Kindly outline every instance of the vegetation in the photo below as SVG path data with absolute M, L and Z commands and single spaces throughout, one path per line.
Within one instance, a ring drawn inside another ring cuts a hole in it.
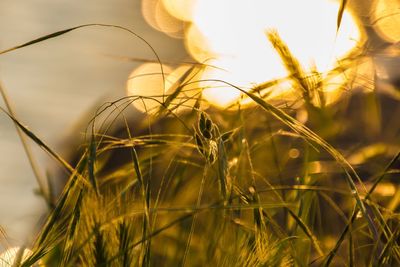
M 207 65 L 196 65 L 183 75 L 169 95 L 145 97 L 159 103 L 159 108 L 143 118 L 130 121 L 130 107 L 133 101 L 143 101 L 143 96 L 129 96 L 105 104 L 99 108 L 89 123 L 81 153 L 73 165 L 62 158 L 8 111 L 3 109 L 22 132 L 55 158 L 70 175 L 60 196 L 52 196 L 51 190 L 41 189 L 49 205 L 49 214 L 33 244 L 28 244 L 33 253 L 22 262 L 14 265 L 29 266 L 39 262 L 47 266 L 339 266 L 394 266 L 400 264 L 398 205 L 400 200 L 398 190 L 391 198 L 384 194 L 388 188 L 398 188 L 394 180 L 398 175 L 399 140 L 397 134 L 373 135 L 362 130 L 381 124 L 389 132 L 391 124 L 381 121 L 380 114 L 388 114 L 379 104 L 380 97 L 376 92 L 348 94 L 335 105 L 325 106 L 324 77 L 340 75 L 344 69 L 351 69 L 367 56 L 362 52 L 352 54 L 326 76 L 315 70 L 310 73 L 302 68 L 276 32 L 267 34 L 290 74 L 285 80 L 290 81 L 299 96 L 297 100 L 289 103 L 265 100 L 275 82 L 266 82 L 247 91 L 223 81 L 216 82 L 242 92 L 244 100 L 251 100 L 252 104 L 244 108 L 239 103 L 225 110 L 204 107 L 200 92 L 194 95 L 195 105 L 187 105 L 188 97 L 183 94 L 189 85 L 199 84 L 193 77 Z M 89 25 L 84 25 L 51 34 L 0 53 L 6 53 Z M 364 110 L 357 110 L 353 105 L 366 102 Z M 177 112 L 183 106 L 188 106 L 185 112 Z M 307 114 L 308 120 L 301 119 L 301 114 Z

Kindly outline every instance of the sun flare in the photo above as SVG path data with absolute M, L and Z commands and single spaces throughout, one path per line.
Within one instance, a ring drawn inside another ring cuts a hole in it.
M 212 104 L 221 107 L 225 107 L 239 101 L 241 96 L 239 91 L 215 80 L 222 80 L 240 87 L 245 90 L 249 90 L 258 84 L 275 79 L 281 79 L 289 75 L 278 54 L 269 42 L 266 33 L 270 31 L 277 31 L 284 42 L 306 71 L 317 71 L 323 75 L 330 70 L 335 67 L 336 63 L 358 45 L 362 37 L 354 17 L 346 10 L 343 15 L 339 32 L 336 25 L 339 3 L 335 1 L 307 0 L 303 1 L 285 0 L 271 2 L 258 0 L 245 1 L 239 0 L 191 0 L 187 1 L 177 0 L 143 0 L 144 16 L 148 17 L 151 12 L 154 17 L 148 21 L 155 28 L 168 34 L 179 30 L 167 25 L 162 23 L 168 16 L 180 21 L 184 22 L 183 39 L 186 49 L 192 58 L 201 63 L 206 63 L 218 68 L 206 68 L 202 75 L 200 85 L 204 88 L 203 97 Z M 293 98 L 294 93 L 288 83 L 282 83 L 273 87 L 268 95 L 269 99 L 280 97 L 287 100 Z M 331 95 L 337 94 L 342 82 L 336 77 L 334 89 L 331 84 L 327 93 L 331 94 L 330 99 L 337 99 Z M 150 1 L 154 9 L 150 8 Z M 156 11 L 162 9 L 164 13 Z

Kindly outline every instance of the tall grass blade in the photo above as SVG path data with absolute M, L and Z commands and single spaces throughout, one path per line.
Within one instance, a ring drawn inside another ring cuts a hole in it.
M 130 225 L 130 221 L 124 220 L 119 224 L 119 253 L 121 256 L 120 263 L 122 267 L 131 267 L 134 259 L 134 255 L 132 255 L 132 250 L 130 247 L 131 243 L 133 239 L 132 230 L 133 225 Z
M 75 190 L 78 184 L 77 182 L 79 173 L 83 172 L 86 165 L 86 157 L 82 157 L 80 161 L 77 166 L 76 171 L 72 174 L 67 183 L 55 207 L 51 212 L 45 223 L 41 232 L 35 242 L 35 246 L 32 255 L 27 258 L 23 263 L 21 267 L 28 267 L 32 265 L 39 260 L 46 254 L 47 254 L 50 248 L 56 246 L 56 241 L 53 245 L 52 239 L 54 242 L 53 234 L 61 234 L 64 230 L 60 224 L 60 220 L 68 221 L 68 215 L 62 213 L 65 211 L 68 201 Z
M 133 163 L 137 178 L 139 182 L 143 200 L 144 208 L 144 212 L 142 230 L 142 239 L 144 239 L 149 233 L 151 229 L 151 224 L 149 211 L 150 205 L 149 200 L 150 202 L 149 196 L 150 192 L 148 186 L 144 183 L 144 179 L 141 171 L 139 159 L 135 148 L 131 146 L 131 154 Z M 143 266 L 148 266 L 150 263 L 150 240 L 146 240 L 145 243 L 144 248 L 141 255 L 142 261 Z
M 195 211 L 182 216 L 170 222 L 156 230 L 152 232 L 138 241 L 134 243 L 129 246 L 129 249 L 133 249 L 139 245 L 156 236 L 168 229 L 183 221 L 184 221 L 192 217 L 198 211 Z M 120 257 L 121 257 L 121 253 L 117 253 L 109 258 L 108 264 L 109 264 Z
M 337 32 L 338 32 L 340 27 L 344 11 L 346 7 L 348 1 L 346 0 L 341 0 L 341 1 L 337 17 Z
M 100 228 L 100 224 L 96 221 L 94 227 L 94 233 L 95 237 L 93 250 L 94 260 L 94 266 L 99 267 L 105 267 L 109 265 L 107 263 L 109 259 L 108 253 L 106 249 L 106 244 L 107 240 L 105 239 L 104 234 Z
M 221 192 L 224 200 L 227 201 L 229 200 L 231 194 L 232 186 L 230 182 L 230 180 L 228 172 L 228 166 L 226 153 L 224 144 L 223 140 L 219 137 L 218 144 L 218 175 L 220 183 Z
M 88 161 L 87 159 L 88 165 L 88 173 L 89 179 L 96 194 L 98 196 L 100 195 L 97 182 L 95 175 L 96 152 L 96 142 L 94 134 L 92 133 L 89 147 L 88 152 Z
M 324 266 L 329 266 L 335 256 L 351 226 L 354 222 L 357 216 L 358 210 L 355 208 L 353 211 L 350 219 L 340 236 L 334 247 L 328 254 L 325 260 L 325 262 Z M 377 179 L 364 198 L 368 200 L 376 188 L 378 183 L 383 180 L 383 179 L 390 169 L 396 163 L 400 156 L 400 152 L 396 154 L 384 169 L 382 173 Z
M 38 163 L 37 163 L 29 146 L 25 137 L 22 133 L 21 130 L 15 122 L 14 124 L 16 129 L 28 159 L 33 172 L 37 181 L 39 188 L 45 199 L 48 205 L 51 206 L 53 202 L 52 196 L 50 190 L 50 185 L 45 183 L 46 180 L 42 175 L 39 169 Z M 12 117 L 16 118 L 14 110 L 7 95 L 6 91 L 0 81 L 0 93 L 2 96 L 4 102 L 9 113 Z
M 190 227 L 189 234 L 188 238 L 187 239 L 185 250 L 183 257 L 181 266 L 184 267 L 190 250 L 192 239 L 192 237 L 194 233 L 196 225 L 197 217 L 197 213 L 195 213 L 194 215 L 193 213 L 192 223 Z M 203 195 L 204 187 L 206 179 L 207 169 L 207 164 L 204 169 L 200 187 L 196 203 L 196 208 L 198 208 L 201 206 L 201 202 Z
M 196 68 L 196 67 L 197 66 L 193 65 L 179 77 L 179 79 L 168 89 L 172 91 L 172 93 L 168 95 L 163 104 L 160 108 L 162 109 L 167 108 L 168 108 L 171 103 L 174 99 L 176 99 L 183 89 L 185 85 L 184 83 L 185 81 L 189 76 Z
M 229 85 L 233 88 L 235 88 L 252 99 L 256 103 L 266 111 L 272 114 L 276 118 L 283 123 L 296 132 L 304 136 L 310 140 L 317 144 L 329 153 L 339 164 L 343 169 L 345 173 L 345 177 L 350 187 L 353 196 L 356 201 L 359 208 L 363 215 L 367 220 L 371 229 L 374 233 L 377 233 L 373 220 L 367 212 L 362 199 L 353 179 L 353 177 L 357 180 L 364 190 L 366 190 L 361 179 L 356 172 L 349 162 L 345 159 L 341 153 L 340 153 L 328 143 L 307 127 L 299 122 L 295 119 L 286 113 L 282 110 L 266 102 L 266 101 L 252 93 L 246 91 L 232 84 L 225 81 L 219 80 L 208 80 L 211 81 L 218 82 Z
M 48 153 L 65 168 L 68 172 L 72 174 L 75 171 L 73 167 L 54 151 L 47 145 L 38 137 L 31 131 L 14 117 L 1 107 L 0 106 L 0 110 L 2 110 L 27 136 L 39 146 L 45 150 Z M 81 178 L 82 183 L 88 183 L 83 178 L 78 172 L 78 177 Z
M 312 232 L 310 228 L 305 224 L 301 218 L 296 215 L 293 211 L 288 208 L 286 209 L 291 216 L 297 223 L 299 227 L 300 227 L 310 240 L 312 243 L 316 251 L 319 255 L 320 256 L 324 256 L 324 253 L 321 247 L 317 238 Z
M 291 52 L 287 45 L 284 42 L 276 31 L 267 31 L 267 36 L 272 45 L 279 55 L 281 59 L 283 64 L 289 73 L 292 80 L 295 86 L 299 88 L 302 92 L 304 98 L 307 103 L 311 103 L 312 97 L 313 97 L 312 93 L 312 89 L 308 83 L 306 77 L 304 70 L 300 63 Z
M 400 229 L 398 226 L 396 230 L 393 234 L 392 234 L 384 247 L 375 265 L 376 266 L 387 266 L 389 263 L 390 259 L 393 255 L 390 254 L 390 251 L 394 249 L 395 246 L 397 246 L 396 241 L 399 237 L 400 233 Z M 397 264 L 400 264 L 400 262 L 397 262 Z
M 78 232 L 81 215 L 81 209 L 83 196 L 84 192 L 82 188 L 79 193 L 78 198 L 75 204 L 75 206 L 73 210 L 71 218 L 70 223 L 68 223 L 68 228 L 65 241 L 64 246 L 62 253 L 62 258 L 59 266 L 67 266 L 69 260 L 73 252 L 73 245 L 75 241 L 77 238 L 77 232 Z

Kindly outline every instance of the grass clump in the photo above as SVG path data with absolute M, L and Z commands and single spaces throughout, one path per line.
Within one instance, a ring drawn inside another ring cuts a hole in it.
M 294 109 L 276 102 L 267 102 L 262 95 L 280 81 L 268 82 L 247 91 L 223 81 L 216 81 L 242 92 L 243 97 L 253 101 L 252 107 L 244 108 L 239 104 L 228 110 L 203 108 L 201 94 L 194 96 L 196 103 L 184 112 L 177 112 L 183 105 L 181 99 L 186 87 L 199 82 L 191 78 L 205 66 L 193 66 L 177 81 L 170 95 L 146 97 L 159 102 L 159 108 L 153 115 L 129 118 L 129 107 L 133 102 L 144 100 L 143 96 L 128 96 L 106 104 L 99 108 L 90 123 L 79 155 L 69 163 L 55 152 L 11 114 L 7 113 L 20 130 L 40 146 L 65 168 L 70 176 L 57 200 L 47 198 L 50 210 L 47 218 L 31 247 L 33 252 L 20 266 L 31 266 L 40 261 L 47 266 L 329 266 L 394 266 L 400 263 L 400 253 L 397 242 L 399 234 L 398 213 L 399 197 L 390 199 L 376 192 L 386 179 L 392 187 L 398 187 L 394 180 L 398 175 L 398 151 L 384 150 L 379 164 L 368 167 L 376 158 L 363 157 L 355 167 L 346 159 L 357 153 L 353 149 L 345 147 L 339 137 L 352 129 L 342 112 L 344 104 L 325 106 L 322 76 L 314 69 L 309 73 L 301 67 L 277 33 L 270 33 L 268 37 L 282 59 L 289 73 L 288 79 L 301 96 Z M 6 53 L 89 25 L 84 25 L 51 34 L 0 53 Z M 294 117 L 300 110 L 310 116 L 305 124 Z M 388 148 L 397 143 L 391 140 L 381 140 L 380 144 Z M 350 129 L 340 133 L 336 130 L 341 124 Z M 355 143 L 361 149 L 363 144 Z

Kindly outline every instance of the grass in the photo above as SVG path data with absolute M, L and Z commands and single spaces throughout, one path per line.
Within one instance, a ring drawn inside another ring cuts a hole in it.
M 243 98 L 253 101 L 252 107 L 244 108 L 238 103 L 228 110 L 204 108 L 201 90 L 194 97 L 197 103 L 185 112 L 177 112 L 189 101 L 184 96 L 186 88 L 200 82 L 192 78 L 207 65 L 193 65 L 173 86 L 173 93 L 159 97 L 128 96 L 102 105 L 89 122 L 80 154 L 69 162 L 58 154 L 16 118 L 11 109 L 2 109 L 22 132 L 48 153 L 70 174 L 62 192 L 56 199 L 51 197 L 51 188 L 40 182 L 41 191 L 50 206 L 48 216 L 34 242 L 27 245 L 33 253 L 22 262 L 16 262 L 14 266 L 30 266 L 39 262 L 47 266 L 354 266 L 395 266 L 400 264 L 398 207 L 400 199 L 397 194 L 391 199 L 381 193 L 385 185 L 398 188 L 398 138 L 379 140 L 380 153 L 362 154 L 357 166 L 353 166 L 348 160 L 367 147 L 374 147 L 375 143 L 362 143 L 364 132 L 357 131 L 356 127 L 375 122 L 363 121 L 358 117 L 350 121 L 348 116 L 355 108 L 347 108 L 345 100 L 330 106 L 325 105 L 323 76 L 316 70 L 308 71 L 302 67 L 276 32 L 270 32 L 268 38 L 280 56 L 289 74 L 287 78 L 298 93 L 299 99 L 294 103 L 267 102 L 264 97 L 270 89 L 282 81 L 272 81 L 256 86 L 248 92 L 232 84 L 217 80 L 212 81 L 242 92 Z M 155 112 L 139 121 L 130 121 L 129 116 L 131 103 L 145 99 L 158 102 L 159 106 Z M 85 27 L 101 26 L 119 28 L 137 36 L 128 29 L 113 25 L 91 24 L 63 30 L 1 52 L 3 54 Z M 363 115 L 383 108 L 369 99 L 377 96 L 375 91 L 359 97 L 372 109 L 363 111 Z M 360 54 L 343 61 L 342 67 L 352 68 L 365 56 Z M 309 115 L 305 125 L 295 118 L 300 111 Z M 339 75 L 341 71 L 339 67 L 328 75 Z M 342 140 L 352 139 L 350 146 Z M 162 74 L 162 64 L 157 56 Z

